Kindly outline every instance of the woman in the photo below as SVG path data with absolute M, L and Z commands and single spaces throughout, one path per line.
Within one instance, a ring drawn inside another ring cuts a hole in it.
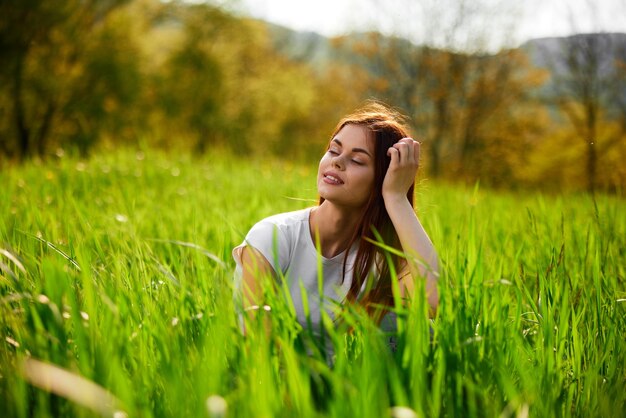
M 326 151 L 319 164 L 317 186 L 320 198 L 318 206 L 272 216 L 257 223 L 248 233 L 243 243 L 232 251 L 237 263 L 244 308 L 250 311 L 264 305 L 262 281 L 264 277 L 283 278 L 287 285 L 300 324 L 319 333 L 321 308 L 330 311 L 333 304 L 360 303 L 374 319 L 380 322 L 385 313 L 376 307 L 393 306 L 392 271 L 397 274 L 401 298 L 410 298 L 417 280 L 425 280 L 426 297 L 433 313 L 438 305 L 437 281 L 438 263 L 436 251 L 413 210 L 413 193 L 420 152 L 419 143 L 410 138 L 400 116 L 381 104 L 371 103 L 342 119 L 336 127 Z M 394 265 L 390 268 L 378 237 L 387 245 L 402 251 L 407 257 L 390 257 Z M 318 284 L 318 268 L 321 264 L 323 282 Z

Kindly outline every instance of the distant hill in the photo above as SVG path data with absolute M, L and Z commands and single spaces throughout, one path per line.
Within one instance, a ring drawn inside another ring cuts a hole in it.
M 325 65 L 334 54 L 330 39 L 317 33 L 308 31 L 296 31 L 283 26 L 265 22 L 268 28 L 275 47 L 278 51 L 293 60 L 300 62 L 307 62 L 317 67 Z
M 599 67 L 607 71 L 614 69 L 615 58 L 626 60 L 626 33 L 596 33 L 592 34 L 580 34 L 567 37 L 555 37 L 534 39 L 526 42 L 520 48 L 526 52 L 535 66 L 555 70 L 561 75 L 567 72 L 566 63 L 558 57 L 562 56 L 562 52 L 578 44 L 583 43 L 587 45 L 596 47 L 596 52 L 599 59 Z
M 574 35 L 567 37 L 537 38 L 526 42 L 518 48 L 525 52 L 534 66 L 548 70 L 551 74 L 550 79 L 542 89 L 543 92 L 554 92 L 552 82 L 556 79 L 567 76 L 568 71 L 563 52 L 572 46 L 582 42 L 586 45 L 596 46 L 599 50 L 593 55 L 598 57 L 601 74 L 608 76 L 616 71 L 615 63 L 618 59 L 626 63 L 626 33 L 596 33 Z M 291 59 L 308 63 L 318 70 L 322 70 L 334 60 L 353 62 L 355 58 L 354 54 L 344 48 L 337 48 L 332 39 L 313 32 L 300 32 L 278 25 L 267 23 L 276 49 Z M 363 38 L 366 34 L 356 33 L 343 38 L 344 42 L 349 44 Z M 407 41 L 406 41 L 406 48 L 421 48 Z
M 559 97 L 571 90 L 575 83 L 588 77 L 595 77 L 594 88 L 601 89 L 599 98 L 609 107 L 614 107 L 618 103 L 626 104 L 626 76 L 617 74 L 617 71 L 625 72 L 625 67 L 618 67 L 617 62 L 626 63 L 626 33 L 597 33 L 593 34 L 581 34 L 565 37 L 535 39 L 527 42 L 521 46 L 535 66 L 547 69 L 550 73 L 551 77 L 541 89 L 540 94 L 549 99 Z M 578 73 L 573 77 L 567 61 L 572 59 L 572 54 L 576 54 L 576 60 L 580 65 Z M 558 82 L 563 81 L 568 84 L 565 89 Z

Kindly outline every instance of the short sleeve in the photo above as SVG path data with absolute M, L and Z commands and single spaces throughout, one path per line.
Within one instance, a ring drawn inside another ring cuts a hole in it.
M 238 269 L 242 268 L 241 254 L 244 247 L 249 246 L 259 251 L 266 259 L 269 262 L 275 273 L 280 274 L 287 270 L 289 263 L 289 244 L 285 233 L 275 224 L 267 220 L 263 220 L 254 225 L 250 230 L 246 236 L 243 243 L 233 249 L 232 254 L 237 264 Z

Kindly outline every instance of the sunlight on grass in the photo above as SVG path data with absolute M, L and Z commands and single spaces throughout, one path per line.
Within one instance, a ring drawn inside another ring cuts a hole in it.
M 387 336 L 357 309 L 345 307 L 340 322 L 324 319 L 330 352 L 297 323 L 285 299 L 275 294 L 270 310 L 260 309 L 247 337 L 241 334 L 232 295 L 233 262 L 230 253 L 253 224 L 267 215 L 310 206 L 316 197 L 314 167 L 298 170 L 280 161 L 244 161 L 220 154 L 200 159 L 149 152 L 119 152 L 86 160 L 64 157 L 44 165 L 32 163 L 0 173 L 0 366 L 0 401 L 7 417 L 112 415 L 122 410 L 129 416 L 166 417 L 276 417 L 307 416 L 359 417 L 610 416 L 626 407 L 625 341 L 626 323 L 626 203 L 618 197 L 581 195 L 551 196 L 529 193 L 506 193 L 423 182 L 417 193 L 418 213 L 435 244 L 441 260 L 440 291 L 441 303 L 435 320 L 429 321 L 424 296 L 417 296 L 409 308 L 395 307 L 401 329 L 391 350 Z M 270 318 L 273 335 L 262 332 L 263 318 Z

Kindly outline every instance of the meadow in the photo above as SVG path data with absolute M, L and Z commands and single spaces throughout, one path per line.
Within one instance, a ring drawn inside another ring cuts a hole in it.
M 388 349 L 385 335 L 357 309 L 347 309 L 344 327 L 327 322 L 334 358 L 328 359 L 310 335 L 296 324 L 288 305 L 277 298 L 271 310 L 257 314 L 258 327 L 245 336 L 241 335 L 232 296 L 233 261 L 230 252 L 255 222 L 270 214 L 314 205 L 316 167 L 279 160 L 243 160 L 217 153 L 195 158 L 185 154 L 121 150 L 83 160 L 60 153 L 51 161 L 4 168 L 0 175 L 0 406 L 4 417 L 112 416 L 121 417 L 390 417 L 515 417 L 620 416 L 626 409 L 626 205 L 624 197 L 567 193 L 551 196 L 535 192 L 500 192 L 420 180 L 416 196 L 418 214 L 438 251 L 442 267 L 439 287 L 441 302 L 437 315 L 431 322 L 419 293 L 408 307 L 397 307 L 399 320 L 396 350 Z M 272 335 L 258 332 L 266 319 L 272 322 Z

